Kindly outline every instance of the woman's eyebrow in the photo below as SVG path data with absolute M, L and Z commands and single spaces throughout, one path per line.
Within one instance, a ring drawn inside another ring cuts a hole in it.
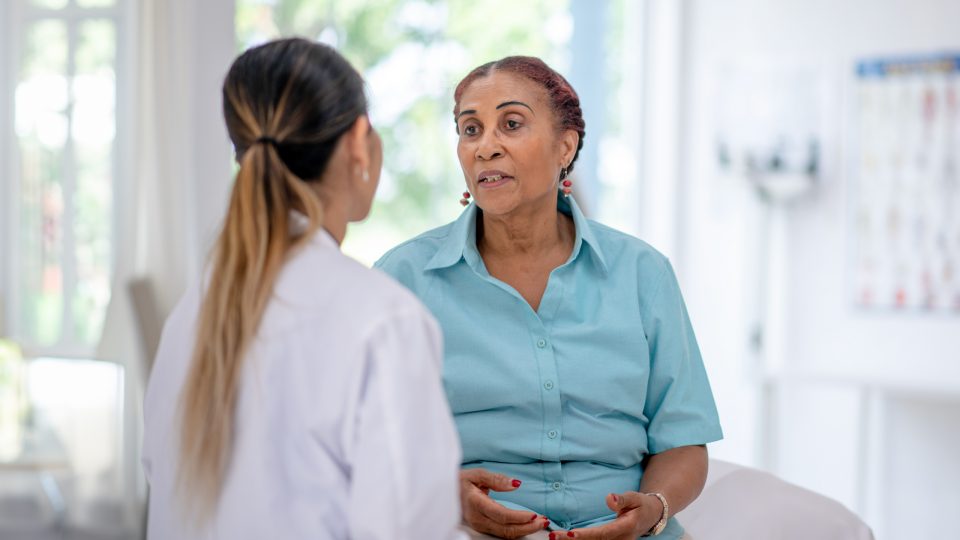
M 532 108 L 527 104 L 520 101 L 508 101 L 502 103 L 495 108 L 498 110 L 511 105 L 517 105 L 525 107 L 535 114 Z
M 513 100 L 515 101 L 511 101 L 503 102 L 495 108 L 498 110 L 508 106 L 515 105 L 523 106 L 535 114 L 533 110 L 530 106 L 523 102 Z M 459 120 L 461 116 L 469 114 L 476 114 L 477 111 L 474 109 L 462 110 L 456 117 L 455 120 Z

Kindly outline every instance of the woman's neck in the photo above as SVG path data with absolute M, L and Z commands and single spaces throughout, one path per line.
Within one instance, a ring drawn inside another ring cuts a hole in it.
M 338 178 L 334 177 L 335 171 L 330 171 L 319 181 L 311 184 L 321 203 L 322 208 L 321 227 L 331 235 L 338 245 L 342 245 L 345 237 L 349 221 L 347 208 L 349 201 L 342 182 L 338 182 Z
M 348 221 L 344 215 L 341 207 L 333 205 L 325 205 L 322 221 L 322 226 L 334 239 L 338 245 L 341 245 L 345 237 Z
M 554 252 L 557 248 L 572 249 L 575 235 L 575 231 L 572 221 L 556 209 L 556 202 L 552 201 L 551 205 L 516 211 L 506 215 L 496 216 L 483 213 L 478 232 L 478 249 L 482 256 L 509 257 L 535 257 Z

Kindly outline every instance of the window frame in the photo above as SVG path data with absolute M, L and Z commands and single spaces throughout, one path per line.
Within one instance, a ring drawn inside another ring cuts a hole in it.
M 77 6 L 77 0 L 67 0 L 67 5 L 59 10 L 30 5 L 30 0 L 13 0 L 0 5 L 0 26 L 5 53 L 0 60 L 0 80 L 10 82 L 0 85 L 0 125 L 8 126 L 0 134 L 0 213 L 5 218 L 0 220 L 0 252 L 11 255 L 0 260 L 0 335 L 19 341 L 27 357 L 42 356 L 88 358 L 94 356 L 98 343 L 85 344 L 75 337 L 65 340 L 70 335 L 65 325 L 57 342 L 48 346 L 24 341 L 23 327 L 18 315 L 22 299 L 17 283 L 19 278 L 20 244 L 17 232 L 20 221 L 21 165 L 18 136 L 14 122 L 16 117 L 16 92 L 24 49 L 25 29 L 38 20 L 61 20 L 67 27 L 67 63 L 65 76 L 74 76 L 79 24 L 89 20 L 109 20 L 115 31 L 115 54 L 114 58 L 115 90 L 114 114 L 115 130 L 111 159 L 112 199 L 110 237 L 110 269 L 111 285 L 117 269 L 117 252 L 121 238 L 121 208 L 128 197 L 122 178 L 128 170 L 133 130 L 128 119 L 134 88 L 128 78 L 132 61 L 131 0 L 114 0 L 114 5 L 106 7 L 84 8 Z M 76 183 L 75 148 L 70 127 L 64 146 L 64 224 L 72 222 L 70 196 Z M 64 295 L 73 290 L 79 281 L 75 273 L 68 278 L 75 257 L 64 257 Z M 64 253 L 76 252 L 76 245 L 67 231 L 62 240 Z M 69 325 L 75 320 L 70 304 L 65 301 L 63 309 L 68 312 L 64 319 Z M 67 108 L 68 126 L 72 125 L 73 99 L 72 93 Z M 72 279 L 71 286 L 66 285 L 67 279 Z

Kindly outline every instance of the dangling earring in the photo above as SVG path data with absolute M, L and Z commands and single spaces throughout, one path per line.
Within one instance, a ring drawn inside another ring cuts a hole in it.
M 469 204 L 471 195 L 468 191 L 464 191 L 460 200 L 460 204 L 463 206 L 467 206 Z
M 571 187 L 572 185 L 572 180 L 567 179 L 568 171 L 567 167 L 563 167 L 560 174 L 560 178 L 564 197 L 570 198 L 569 197 L 572 191 Z

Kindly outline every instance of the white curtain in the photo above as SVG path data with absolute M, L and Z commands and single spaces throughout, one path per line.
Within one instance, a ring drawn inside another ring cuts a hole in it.
M 121 362 L 126 368 L 126 410 L 123 476 L 127 498 L 144 491 L 139 461 L 142 392 L 147 373 L 133 309 L 127 287 L 131 279 L 147 277 L 155 290 L 160 318 L 165 318 L 189 283 L 198 277 L 225 207 L 231 180 L 231 149 L 221 116 L 220 85 L 235 54 L 234 0 L 131 0 L 132 10 L 127 31 L 133 45 L 124 63 L 132 101 L 118 112 L 122 131 L 129 133 L 129 161 L 121 167 L 116 262 L 112 296 L 97 357 Z

